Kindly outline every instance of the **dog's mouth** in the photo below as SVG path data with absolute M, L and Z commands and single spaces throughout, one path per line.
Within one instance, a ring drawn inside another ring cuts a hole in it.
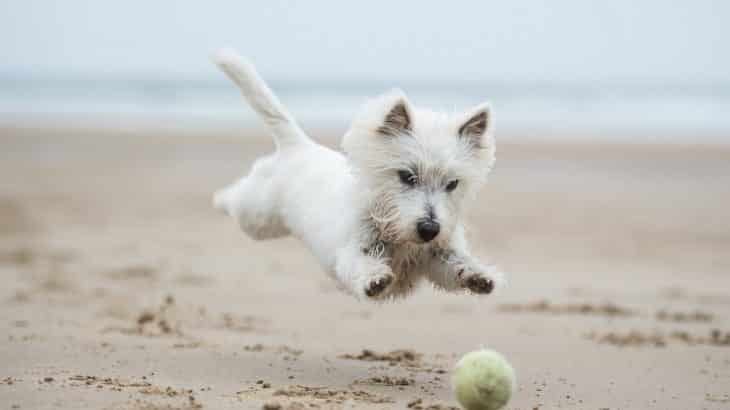
M 446 235 L 442 235 L 440 234 L 435 238 L 431 240 L 427 241 L 421 238 L 416 234 L 412 239 L 408 241 L 409 243 L 417 246 L 427 248 L 425 247 L 432 248 L 440 248 L 447 244 L 448 240 L 446 239 Z

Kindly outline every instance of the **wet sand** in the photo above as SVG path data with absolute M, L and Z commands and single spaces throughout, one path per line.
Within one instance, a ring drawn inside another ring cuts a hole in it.
M 165 133 L 157 131 L 128 133 L 85 129 L 40 129 L 0 128 L 0 406 L 15 409 L 187 409 L 334 408 L 447 408 L 457 405 L 450 391 L 450 369 L 461 354 L 485 345 L 504 353 L 517 370 L 519 387 L 508 409 L 730 409 L 730 147 L 716 146 L 549 143 L 499 136 L 497 168 L 468 218 L 475 253 L 498 264 L 509 274 L 510 285 L 503 293 L 486 297 L 442 294 L 426 287 L 401 303 L 380 305 L 361 303 L 339 292 L 302 245 L 292 238 L 260 243 L 248 239 L 227 219 L 210 208 L 210 193 L 244 173 L 253 159 L 273 148 L 266 137 L 239 132 Z M 323 133 L 328 144 L 336 143 L 331 133 Z

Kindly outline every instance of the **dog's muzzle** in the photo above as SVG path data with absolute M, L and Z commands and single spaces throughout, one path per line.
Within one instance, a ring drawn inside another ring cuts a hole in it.
M 425 242 L 429 242 L 435 238 L 440 232 L 440 227 L 439 223 L 433 220 L 422 220 L 417 223 L 417 231 L 420 238 Z

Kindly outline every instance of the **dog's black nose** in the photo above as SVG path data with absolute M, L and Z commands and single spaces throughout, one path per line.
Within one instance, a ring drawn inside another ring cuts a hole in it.
M 426 220 L 418 222 L 417 227 L 417 231 L 419 235 L 424 242 L 429 242 L 437 236 L 440 231 L 440 227 L 439 223 L 432 220 Z

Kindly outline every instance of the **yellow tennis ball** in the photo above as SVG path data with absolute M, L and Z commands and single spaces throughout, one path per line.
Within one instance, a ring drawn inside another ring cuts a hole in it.
M 458 402 L 467 410 L 498 410 L 505 406 L 511 397 L 515 387 L 515 374 L 513 368 L 503 356 L 494 350 L 483 349 L 468 353 L 462 357 L 456 365 L 452 378 L 453 387 Z

